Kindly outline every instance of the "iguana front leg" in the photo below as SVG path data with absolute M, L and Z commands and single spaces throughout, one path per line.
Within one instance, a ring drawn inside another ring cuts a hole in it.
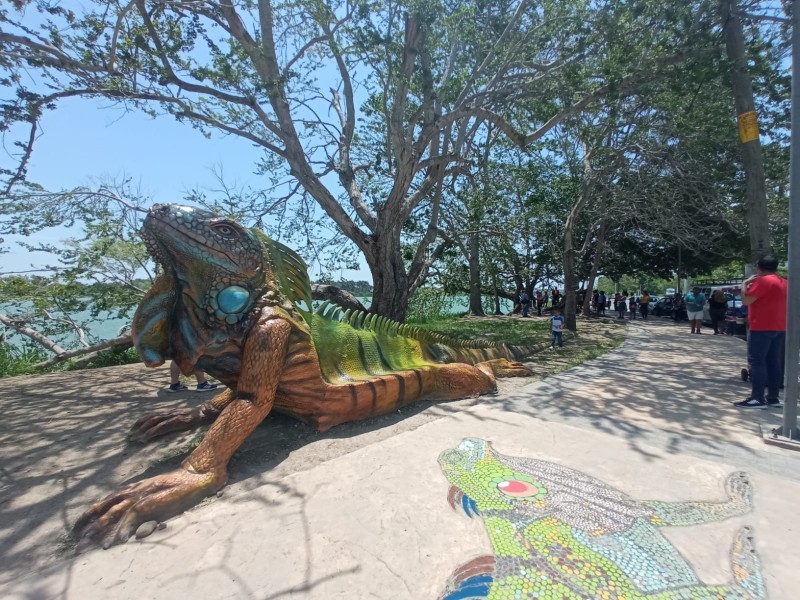
M 141 523 L 151 520 L 164 520 L 185 510 L 223 487 L 227 480 L 227 465 L 232 455 L 269 412 L 272 407 L 279 379 L 283 369 L 291 326 L 287 321 L 279 318 L 267 318 L 256 324 L 248 337 L 245 346 L 236 397 L 223 411 L 207 433 L 203 441 L 177 470 L 128 485 L 93 505 L 80 517 L 73 529 L 74 537 L 101 540 L 104 547 L 125 542 Z
M 744 514 L 750 511 L 752 503 L 752 487 L 748 475 L 742 471 L 730 475 L 726 481 L 726 489 L 729 500 L 724 502 L 677 502 L 641 501 L 653 510 L 653 514 L 650 519 L 652 523 L 658 526 L 685 526 L 702 524 L 711 521 L 719 521 Z

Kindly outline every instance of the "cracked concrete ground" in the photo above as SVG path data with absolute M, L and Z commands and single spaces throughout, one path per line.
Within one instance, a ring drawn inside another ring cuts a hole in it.
M 0 398 L 5 413 L 0 442 L 0 598 L 58 598 L 330 598 L 436 599 L 455 568 L 492 550 L 482 522 L 451 510 L 446 501 L 448 486 L 436 457 L 465 437 L 487 438 L 502 454 L 545 459 L 585 472 L 638 499 L 679 500 L 723 500 L 723 478 L 735 470 L 749 471 L 755 488 L 754 511 L 739 518 L 687 528 L 665 528 L 665 533 L 705 583 L 724 583 L 732 578 L 727 552 L 738 528 L 752 525 L 770 599 L 796 599 L 798 553 L 794 541 L 800 529 L 796 500 L 800 491 L 800 454 L 763 444 L 756 425 L 778 426 L 780 411 L 739 411 L 729 404 L 746 396 L 748 387 L 737 378 L 744 361 L 744 343 L 726 336 L 690 336 L 684 327 L 654 320 L 631 323 L 629 339 L 618 349 L 599 359 L 540 381 L 506 380 L 495 397 L 433 405 L 420 403 L 398 414 L 341 426 L 323 435 L 282 416 L 269 417 L 234 457 L 225 493 L 168 522 L 167 527 L 142 540 L 73 557 L 59 556 L 59 541 L 86 505 L 131 479 L 176 467 L 194 435 L 186 434 L 144 447 L 124 444 L 124 433 L 137 414 L 204 399 L 201 394 L 161 395 L 166 374 L 134 366 L 7 380 Z

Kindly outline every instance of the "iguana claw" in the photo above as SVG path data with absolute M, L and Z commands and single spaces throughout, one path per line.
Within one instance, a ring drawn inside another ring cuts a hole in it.
M 183 511 L 224 486 L 227 477 L 218 475 L 193 473 L 182 468 L 175 471 L 127 485 L 94 504 L 79 518 L 72 530 L 72 536 L 78 540 L 86 539 L 94 541 L 102 541 L 103 548 L 126 542 L 142 523 L 153 520 L 164 520 Z
M 216 415 L 207 414 L 203 409 L 206 405 L 193 408 L 180 408 L 162 412 L 146 414 L 136 421 L 127 435 L 130 441 L 144 443 L 161 436 L 178 431 L 186 431 L 213 421 Z

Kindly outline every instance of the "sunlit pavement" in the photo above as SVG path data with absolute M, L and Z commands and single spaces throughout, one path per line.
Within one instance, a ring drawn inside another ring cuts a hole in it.
M 745 361 L 745 343 L 728 336 L 690 335 L 688 325 L 655 319 L 630 322 L 628 339 L 616 352 L 539 382 L 503 381 L 498 395 L 486 399 L 417 406 L 401 414 L 340 427 L 320 436 L 285 418 L 269 419 L 231 462 L 231 482 L 222 496 L 174 519 L 147 538 L 103 551 L 93 550 L 71 559 L 53 559 L 60 536 L 88 503 L 180 447 L 190 436 L 142 449 L 124 446 L 124 430 L 146 406 L 161 407 L 201 398 L 154 398 L 162 380 L 138 367 L 109 369 L 64 382 L 50 376 L 18 382 L 0 392 L 7 416 L 2 434 L 3 495 L 0 507 L 0 554 L 3 558 L 0 598 L 374 598 L 437 599 L 455 568 L 492 551 L 483 523 L 448 505 L 448 484 L 436 458 L 466 437 L 488 439 L 501 454 L 546 460 L 586 473 L 636 499 L 724 501 L 724 477 L 740 469 L 749 473 L 754 487 L 753 511 L 721 522 L 662 530 L 705 584 L 722 584 L 733 579 L 727 553 L 737 529 L 751 525 L 769 599 L 795 599 L 798 584 L 796 539 L 800 529 L 800 453 L 764 445 L 757 425 L 777 426 L 781 421 L 781 411 L 740 410 L 731 403 L 746 397 L 749 387 L 738 378 Z

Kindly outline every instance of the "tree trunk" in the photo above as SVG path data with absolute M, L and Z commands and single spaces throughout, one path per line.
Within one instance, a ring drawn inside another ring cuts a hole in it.
M 607 227 L 604 218 L 600 223 L 597 241 L 595 246 L 595 250 L 591 269 L 587 285 L 587 297 L 585 297 L 582 312 L 583 315 L 588 317 L 591 313 L 591 299 L 593 294 L 595 283 L 601 262 L 603 248 L 604 248 L 606 232 Z
M 493 293 L 495 310 L 494 315 L 502 315 L 499 291 L 497 277 L 497 273 L 492 273 L 492 277 Z
M 469 255 L 468 259 L 469 267 L 469 307 L 468 314 L 475 316 L 485 316 L 482 306 L 482 301 L 480 281 L 480 264 L 479 260 L 480 254 L 479 250 L 480 244 L 480 233 L 476 230 L 469 232 Z
M 587 164 L 587 179 L 584 183 L 580 198 L 573 207 L 565 223 L 564 238 L 563 268 L 564 280 L 564 315 L 566 328 L 574 333 L 577 329 L 576 312 L 576 297 L 577 277 L 575 271 L 574 231 L 579 217 L 589 197 L 592 186 L 591 171 L 588 165 L 588 160 L 584 160 Z
M 373 283 L 373 290 L 372 303 L 369 309 L 370 313 L 377 313 L 398 322 L 404 322 L 408 306 L 410 282 L 402 256 L 398 231 L 398 236 L 373 236 L 373 240 L 365 254 L 366 259 L 372 275 Z
M 748 69 L 744 35 L 737 0 L 719 0 L 719 10 L 728 59 L 733 63 L 733 86 L 735 106 L 739 121 L 739 132 L 741 144 L 741 156 L 746 178 L 746 196 L 750 229 L 750 262 L 754 263 L 758 258 L 770 252 L 770 238 L 766 197 L 764 167 L 762 149 L 758 133 L 753 87 Z
M 572 230 L 571 226 L 565 233 L 565 245 L 563 259 L 564 285 L 564 312 L 565 324 L 568 330 L 574 332 L 577 330 L 576 314 L 576 293 L 575 289 L 576 285 L 575 265 Z

